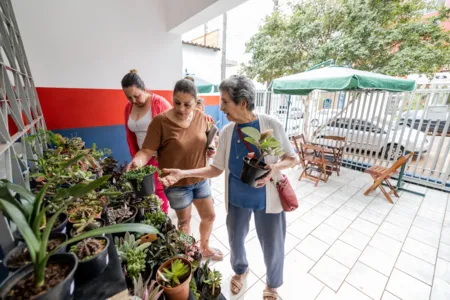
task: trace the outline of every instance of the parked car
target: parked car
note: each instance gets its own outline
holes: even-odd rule
[[[358,119],[338,118],[322,130],[318,137],[326,135],[337,136],[347,136],[347,141],[351,143],[349,148],[373,152],[381,154],[386,150],[383,158],[391,160],[410,152],[420,152],[424,153],[429,150],[430,144],[427,137],[424,133],[412,128],[406,127],[402,135],[403,128],[392,128],[389,132],[387,124],[383,127],[383,123],[371,122]]]
[[[292,105],[289,109],[289,119],[299,119],[303,118],[303,112],[300,108],[293,106]],[[288,107],[287,105],[280,105],[277,111],[276,112],[279,118],[285,118],[287,113]]]
[[[414,111],[404,112],[401,116],[401,123],[406,122],[407,125],[412,128],[417,129],[423,132],[426,132],[428,128],[428,132],[433,132],[437,126],[436,133],[438,134],[442,134],[445,128],[446,122],[449,118],[450,113],[447,112],[445,120],[433,120],[428,118],[424,118],[421,125],[421,120],[425,113],[423,110],[418,110],[417,113]],[[450,124],[447,128],[446,134],[450,134]]]

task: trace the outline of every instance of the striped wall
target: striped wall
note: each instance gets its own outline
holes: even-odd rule
[[[108,148],[112,150],[114,156],[121,162],[130,161],[130,157],[126,139],[124,124],[124,108],[127,103],[127,100],[122,91],[115,89],[90,89],[68,88],[58,88],[38,87],[37,90],[38,95],[48,129],[68,137],[78,136],[85,140],[87,145],[90,146],[94,143],[100,148]],[[220,128],[227,123],[226,119],[219,109],[219,95],[200,95],[205,101],[205,113],[212,116]],[[153,92],[164,97],[170,102],[172,102],[172,91],[164,90],[154,90]]]

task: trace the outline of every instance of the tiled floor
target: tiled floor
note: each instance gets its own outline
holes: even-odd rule
[[[300,207],[295,212],[287,213],[287,221],[286,256],[284,270],[284,284],[279,290],[280,298],[284,300],[356,300],[360,299],[405,300],[450,300],[450,194],[415,186],[409,187],[424,193],[426,197],[419,197],[410,193],[403,193],[393,206],[375,191],[369,197],[362,194],[372,182],[370,176],[354,170],[344,169],[339,177],[334,174],[326,184],[321,182],[316,189],[309,180],[297,181],[300,171],[292,169],[287,172],[300,200]],[[265,284],[265,269],[262,252],[257,238],[253,219],[251,223],[251,229],[246,242],[246,248],[251,271],[240,294],[232,297],[230,290],[230,280],[233,274],[229,261],[229,249],[224,202],[224,177],[212,180],[213,194],[215,200],[216,216],[211,244],[221,249],[226,256],[223,262],[213,264],[212,268],[220,270],[223,275],[222,291],[227,299],[262,299],[262,294]],[[200,219],[195,211],[192,221],[194,236],[199,238],[198,227]]]

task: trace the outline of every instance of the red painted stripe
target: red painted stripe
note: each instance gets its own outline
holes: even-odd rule
[[[124,110],[127,100],[122,90],[106,89],[56,88],[38,87],[37,90],[38,95],[48,129],[52,130],[57,129],[83,128],[89,127],[119,125],[124,123]],[[166,90],[153,90],[154,93],[162,96],[172,103],[172,91]],[[206,105],[219,105],[219,96],[202,96],[205,100]]]

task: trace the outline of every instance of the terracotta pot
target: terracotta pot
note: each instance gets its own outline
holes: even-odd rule
[[[189,297],[189,285],[191,280],[192,274],[192,268],[191,264],[187,259],[180,257],[175,257],[165,262],[158,268],[158,272],[163,273],[163,270],[171,267],[173,261],[178,259],[183,261],[184,264],[189,266],[190,272],[188,278],[184,280],[181,284],[176,287],[172,288],[168,287],[164,287],[161,283],[157,272],[156,278],[158,282],[162,287],[166,296],[170,300],[187,300]]]

